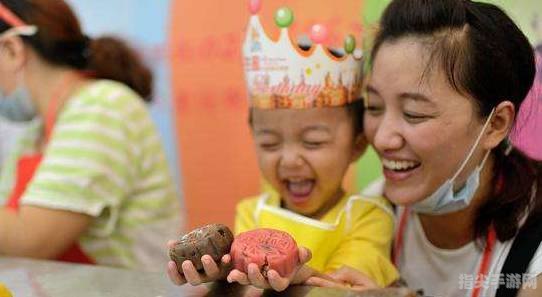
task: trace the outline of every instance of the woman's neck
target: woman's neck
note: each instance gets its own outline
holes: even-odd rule
[[[30,51],[25,73],[25,83],[29,91],[37,110],[38,114],[42,119],[46,119],[52,97],[55,96],[55,104],[60,108],[70,96],[74,88],[80,79],[67,79],[70,77],[75,77],[78,72],[72,68],[54,65],[43,60],[39,55],[32,51]]]
[[[42,119],[46,119],[49,112],[57,112],[55,111],[51,111],[53,99],[57,109],[61,108],[70,96],[79,80],[77,77],[77,72],[70,69],[61,68],[49,71],[40,78],[35,80],[30,91],[34,99],[34,101],[38,109],[39,114]]]
[[[457,212],[451,214],[441,215],[434,215],[419,214],[420,221],[424,232],[427,239],[435,246],[442,249],[457,249],[467,244],[473,240],[474,236],[474,214],[467,210],[463,211]]]
[[[50,131],[58,114],[72,94],[87,81],[79,72],[71,68],[54,66],[38,59],[34,59],[29,63],[27,74],[25,81],[36,108],[39,116],[45,124],[42,136],[37,139],[36,146],[39,152],[44,149],[46,142],[46,134]]]

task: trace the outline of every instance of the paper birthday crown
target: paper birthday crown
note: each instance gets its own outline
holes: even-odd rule
[[[294,17],[293,12],[288,7],[282,7],[275,12],[275,24],[282,29],[278,40],[274,41],[268,37],[260,21],[258,14],[261,8],[261,0],[249,0],[249,8],[251,15],[246,34],[243,50],[245,76],[248,87],[250,106],[261,109],[329,107],[342,106],[361,98],[362,78],[362,57],[361,50],[356,49],[356,40],[351,34],[345,38],[343,49],[331,50],[323,45],[327,38],[328,30],[325,26],[317,24],[312,27],[310,38],[312,42],[306,45],[299,45],[290,38],[288,27],[293,23]]]

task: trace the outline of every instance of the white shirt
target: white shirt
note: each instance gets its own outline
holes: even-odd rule
[[[419,219],[418,215],[414,214],[409,216],[403,236],[403,247],[398,264],[401,275],[412,289],[424,289],[424,296],[471,297],[472,289],[476,284],[474,280],[476,275],[479,271],[479,267],[483,252],[483,248],[478,248],[474,242],[469,243],[461,248],[449,250],[435,247],[426,237]],[[518,277],[524,276],[506,275],[502,276],[500,274],[514,239],[504,242],[496,241],[491,258],[491,262],[487,281],[481,285],[480,297],[494,297],[499,281],[507,286],[516,286]],[[542,273],[542,247],[539,247],[529,265],[527,272],[524,277],[528,285],[536,286],[535,278]]]

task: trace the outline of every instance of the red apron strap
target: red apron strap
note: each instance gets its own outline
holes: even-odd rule
[[[64,254],[57,258],[57,260],[67,262],[86,264],[96,264],[96,262],[83,251],[78,243],[74,243],[72,247],[67,250]]]
[[[15,185],[6,203],[6,207],[11,210],[17,211],[19,207],[19,203],[20,199],[25,191],[42,159],[42,155],[30,155],[21,157],[17,163],[16,172]]]

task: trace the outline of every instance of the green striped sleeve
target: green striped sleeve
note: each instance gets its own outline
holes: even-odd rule
[[[99,216],[105,208],[118,208],[127,194],[126,191],[131,183],[133,156],[129,144],[127,123],[133,123],[133,119],[128,120],[125,110],[130,110],[132,103],[137,101],[123,98],[132,95],[119,89],[114,89],[102,84],[87,89],[72,98],[59,117],[44,155],[42,163],[22,199],[23,204],[73,211],[95,216]]]

